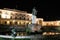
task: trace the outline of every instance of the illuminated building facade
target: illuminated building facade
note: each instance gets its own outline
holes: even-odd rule
[[[12,12],[12,9],[7,9],[9,10],[3,9],[5,10],[1,9],[0,10],[0,24],[4,23],[5,21],[6,24],[10,24],[12,21],[12,24],[15,24],[16,21],[17,25],[20,25],[21,22],[22,26],[24,24],[31,24],[32,14],[22,11],[18,11],[14,10]],[[39,24],[39,20],[42,21],[44,20],[41,18],[36,18],[36,23]],[[4,21],[4,22],[3,23],[3,21]]]
[[[32,23],[32,14],[30,13],[24,12],[26,11],[21,11],[13,9],[0,9],[0,24],[7,25],[13,25],[11,26],[17,25],[18,27],[22,27],[20,26],[25,27],[27,27],[25,26]],[[37,18],[36,16],[36,24],[40,25],[41,27],[44,26],[60,26],[60,21],[44,21],[43,18]],[[18,33],[17,35],[19,35]]]

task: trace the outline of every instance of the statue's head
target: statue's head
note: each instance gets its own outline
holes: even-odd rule
[[[32,13],[34,15],[38,14],[37,13],[37,11],[34,6]]]

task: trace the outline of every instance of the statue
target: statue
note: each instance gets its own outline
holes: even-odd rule
[[[35,6],[32,11],[32,14],[36,16],[37,12],[35,8]]]
[[[36,16],[37,12],[35,8],[35,6],[32,11],[32,24],[35,24],[36,22]]]
[[[41,25],[37,24],[36,23],[36,16],[37,12],[34,6],[32,13],[32,24],[28,24],[29,34],[30,32],[34,33],[35,31],[39,32],[43,31],[39,29],[41,29]],[[33,33],[33,35],[34,35],[34,34]]]

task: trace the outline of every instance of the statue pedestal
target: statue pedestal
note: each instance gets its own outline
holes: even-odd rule
[[[41,26],[37,24],[28,24],[28,28],[29,28],[31,32],[40,31]]]

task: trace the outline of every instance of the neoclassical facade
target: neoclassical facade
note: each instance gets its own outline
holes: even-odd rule
[[[14,24],[20,25],[21,24],[22,25],[31,24],[32,20],[32,14],[30,13],[25,12],[27,11],[21,11],[13,9],[0,9],[0,24],[5,24],[10,25],[11,24],[15,25]],[[60,21],[59,20],[53,21],[44,21],[43,18],[37,18],[36,16],[36,24],[40,24],[42,26],[60,26]]]
[[[23,25],[27,24],[31,24],[32,20],[32,14],[30,13],[24,12],[26,11],[22,11],[11,9],[0,9],[0,24],[7,24],[8,25],[12,24],[15,25],[13,24],[21,25],[19,24]],[[37,18],[36,16],[36,24],[41,24],[42,25],[43,18]]]

